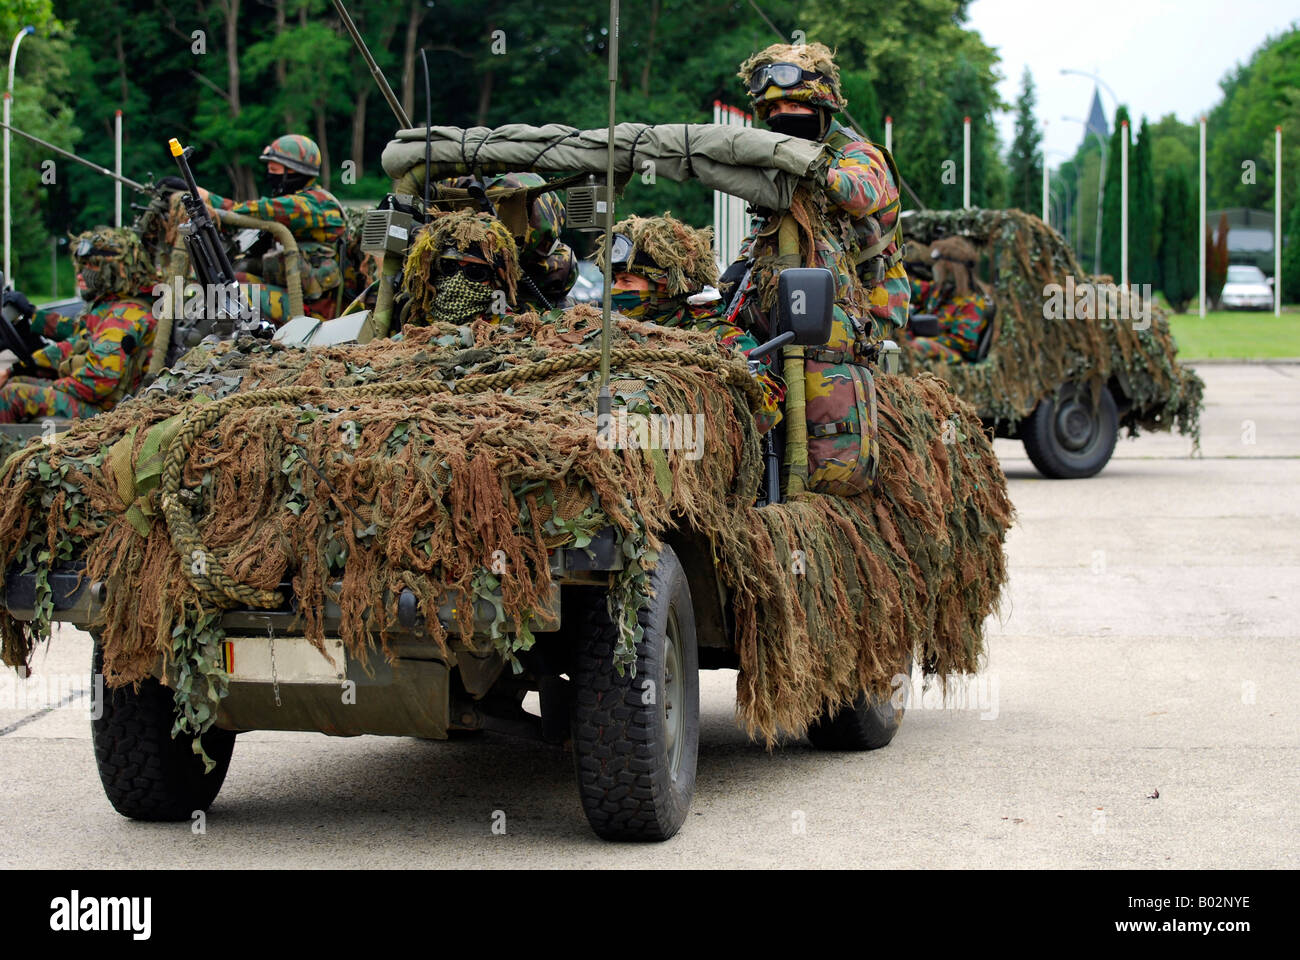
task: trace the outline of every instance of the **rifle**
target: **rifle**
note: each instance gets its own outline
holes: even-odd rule
[[[260,321],[245,298],[223,244],[216,224],[202,199],[188,161],[194,147],[182,147],[177,138],[170,138],[168,145],[179,166],[187,188],[181,198],[190,220],[178,228],[184,237],[195,274],[205,293],[205,303],[215,311],[215,317],[207,317],[201,328],[205,334],[227,337],[237,332],[264,333],[268,325]]]

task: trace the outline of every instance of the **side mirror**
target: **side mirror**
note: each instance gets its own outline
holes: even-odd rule
[[[835,278],[829,269],[816,267],[812,268],[787,268],[780,273],[778,284],[778,334],[792,333],[793,337],[788,342],[803,346],[815,346],[827,343],[831,335],[836,291]]]
[[[937,315],[931,314],[914,314],[910,316],[908,325],[914,336],[926,338],[938,337],[941,331]]]

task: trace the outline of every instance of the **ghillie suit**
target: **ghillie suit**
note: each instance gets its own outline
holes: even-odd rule
[[[53,375],[53,379],[27,376],[12,377],[0,390],[0,423],[24,422],[45,417],[90,417],[114,405],[139,385],[151,354],[156,323],[150,303],[150,291],[157,279],[154,264],[132,230],[101,227],[72,238],[74,265],[85,287],[86,310],[76,318],[67,318],[54,311],[37,309],[30,319],[32,332],[53,341],[31,355],[34,366]]]
[[[710,332],[722,346],[746,353],[760,345],[753,333],[726,319],[720,297],[704,298],[700,291],[718,283],[718,269],[713,253],[713,230],[694,228],[666,213],[658,218],[630,217],[614,225],[615,246],[613,308],[628,318]],[[762,408],[756,415],[759,431],[765,433],[780,422],[785,386],[772,367],[772,357],[767,357],[757,375],[763,394]],[[648,290],[622,290],[617,279],[622,272],[645,279],[650,286]],[[597,240],[595,262],[604,262],[604,236]]]
[[[972,210],[926,211],[907,216],[904,227],[908,240],[929,244],[942,235],[967,237],[982,253],[975,273],[989,281],[996,306],[988,355],[980,362],[955,364],[926,360],[903,344],[903,370],[931,372],[944,379],[989,422],[998,426],[1017,423],[1064,383],[1081,383],[1096,388],[1108,384],[1121,404],[1120,421],[1134,436],[1141,430],[1177,430],[1198,440],[1203,381],[1178,363],[1165,312],[1151,304],[1149,319],[1120,315],[1118,291],[1108,276],[1088,277],[1063,239],[1038,218],[1017,210]],[[1109,297],[1109,307],[1103,311],[1098,304]]]
[[[37,642],[50,636],[49,565],[84,558],[86,578],[108,585],[98,631],[108,686],[122,686],[162,668],[175,690],[181,729],[202,731],[212,723],[228,681],[220,666],[221,612],[234,606],[283,607],[280,584],[290,582],[305,636],[322,641],[321,608],[328,597],[342,607],[341,634],[350,654],[365,662],[373,633],[386,651],[399,590],[414,590],[423,609],[435,609],[446,588],[496,605],[489,646],[511,661],[538,638],[522,627],[552,585],[547,550],[613,528],[626,567],[609,578],[609,604],[620,629],[616,661],[633,662],[647,575],[661,542],[686,534],[704,543],[728,591],[739,664],[738,715],[747,731],[772,743],[782,730],[797,734],[819,715],[868,690],[883,698],[914,659],[941,678],[979,668],[983,626],[1006,579],[1002,543],[1011,515],[1004,479],[973,411],[933,377],[879,377],[881,464],[875,489],[855,499],[797,493],[785,504],[754,507],[763,461],[753,415],[762,393],[744,363],[706,334],[619,319],[612,345],[616,407],[640,411],[699,411],[707,430],[699,458],[685,449],[599,448],[593,411],[600,322],[597,311],[578,307],[543,317],[528,313],[464,327],[436,323],[363,346],[305,349],[245,339],[197,349],[147,393],[7,462],[0,477],[0,568],[36,571],[38,606],[30,624],[0,612],[4,662],[28,665]],[[512,575],[498,580],[488,568],[497,549]],[[445,650],[447,634],[432,616],[426,630]],[[955,422],[960,443],[943,442]],[[465,602],[457,620],[474,616]]]
[[[552,306],[562,304],[577,275],[577,259],[572,249],[560,239],[566,223],[566,209],[556,191],[537,193],[527,205],[526,215],[517,226],[516,238],[522,274],[519,309],[542,310],[548,304]],[[512,190],[541,187],[547,180],[537,173],[504,173],[482,179],[466,176],[441,181],[440,185],[464,190],[474,184],[481,185],[485,191]]]
[[[448,322],[458,324],[489,313],[503,315],[516,298],[520,276],[519,252],[511,232],[500,220],[485,212],[458,210],[436,216],[419,230],[407,255],[403,276],[404,291],[409,298],[407,323]]]

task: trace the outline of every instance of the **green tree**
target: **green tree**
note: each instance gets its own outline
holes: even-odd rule
[[[1117,111],[1112,135],[1108,146],[1104,192],[1101,264],[1101,273],[1109,274],[1117,284],[1122,276],[1122,247],[1121,228],[1122,194],[1121,173],[1122,167],[1121,144],[1125,138],[1132,142],[1128,126],[1129,115],[1126,106],[1121,105]]]
[[[1300,302],[1300,198],[1291,208],[1282,259],[1282,293],[1283,301],[1289,303]]]
[[[1181,167],[1175,166],[1165,173],[1162,183],[1159,259],[1161,288],[1173,309],[1179,313],[1185,312],[1190,301],[1198,294],[1199,278],[1197,212],[1192,196],[1187,173]]]
[[[1036,103],[1034,83],[1030,70],[1027,66],[1023,71],[1021,92],[1016,102],[1015,133],[1007,160],[1007,174],[1009,194],[1009,204],[1028,212],[1037,213],[1041,211],[1042,176],[1043,172],[1042,137],[1034,112]]]
[[[1129,236],[1130,282],[1137,284],[1155,284],[1157,280],[1156,256],[1157,248],[1156,192],[1152,163],[1152,139],[1144,117],[1135,144],[1131,166]]]

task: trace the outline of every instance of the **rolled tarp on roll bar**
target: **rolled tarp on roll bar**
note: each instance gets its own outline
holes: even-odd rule
[[[667,124],[619,123],[614,130],[614,176],[621,181],[649,172],[672,181],[697,179],[705,185],[772,209],[787,209],[799,180],[813,177],[827,161],[823,144],[758,129],[709,124]],[[498,127],[417,127],[400,130],[383,151],[382,164],[386,174],[396,181],[424,164],[426,131],[430,140],[431,175],[440,179],[470,173],[485,175],[528,171],[542,173],[578,172],[605,174],[609,136],[607,128],[583,130],[559,124],[536,126],[509,124]]]

